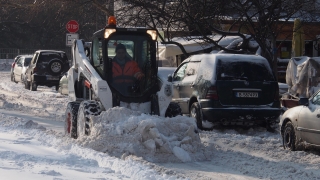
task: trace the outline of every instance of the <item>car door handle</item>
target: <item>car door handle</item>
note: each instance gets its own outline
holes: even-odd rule
[[[317,114],[317,118],[320,118],[320,114]]]

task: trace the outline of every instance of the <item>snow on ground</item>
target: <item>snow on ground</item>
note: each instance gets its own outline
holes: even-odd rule
[[[92,117],[96,122],[91,136],[74,139],[70,139],[64,135],[64,113],[67,103],[67,97],[59,94],[53,88],[39,87],[35,93],[25,89],[21,83],[16,84],[10,81],[10,65],[5,66],[0,62],[0,167],[1,179],[94,179],[213,179],[220,180],[239,179],[243,180],[252,179],[320,179],[320,164],[319,151],[302,151],[292,152],[283,149],[280,134],[267,132],[265,128],[257,127],[246,130],[241,128],[234,128],[215,129],[211,131],[203,131],[198,134],[194,132],[194,123],[191,118],[184,116],[172,118],[165,118],[143,114],[123,108],[113,108],[96,117]],[[99,146],[98,141],[104,145]],[[102,129],[109,129],[103,132]]]

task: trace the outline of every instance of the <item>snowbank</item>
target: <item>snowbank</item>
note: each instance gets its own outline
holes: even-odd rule
[[[1,60],[0,63],[0,71],[10,71],[12,62],[10,61]]]
[[[196,131],[196,126],[194,119],[183,116],[180,116],[172,118],[165,118],[157,116],[152,116],[133,111],[129,109],[121,107],[116,107],[103,112],[102,112],[100,116],[90,118],[95,122],[90,136],[80,137],[76,141],[84,146],[92,148],[98,151],[105,152],[113,156],[120,157],[124,159],[128,156],[134,155],[151,162],[181,162],[200,161],[207,160],[211,153],[205,147],[201,142],[199,135]]]

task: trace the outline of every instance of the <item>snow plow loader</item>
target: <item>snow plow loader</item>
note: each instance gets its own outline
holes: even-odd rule
[[[157,30],[144,28],[120,28],[116,26],[114,17],[110,17],[107,26],[93,34],[92,43],[84,43],[83,40],[74,40],[72,47],[72,63],[67,75],[68,83],[68,90],[69,102],[66,109],[65,130],[66,135],[72,138],[76,138],[89,135],[94,124],[89,116],[97,116],[103,111],[116,107],[123,107],[146,114],[155,115],[166,117],[173,117],[182,114],[179,105],[171,102],[172,96],[172,84],[166,80],[161,80],[158,76],[158,67],[156,58],[157,48]],[[116,66],[115,61],[121,49],[127,61],[136,66],[127,68],[120,65]],[[132,76],[128,75],[128,71],[132,71]],[[90,47],[85,45],[90,44]],[[120,67],[123,68],[121,72]]]

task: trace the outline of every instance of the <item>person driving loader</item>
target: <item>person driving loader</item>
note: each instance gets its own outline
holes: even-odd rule
[[[127,52],[126,47],[122,44],[118,44],[115,49],[116,55],[113,59],[112,65],[113,64],[112,68],[113,78],[115,83],[123,83],[121,82],[128,83],[133,83],[134,79],[141,80],[145,77],[138,65],[135,61],[131,59]]]

